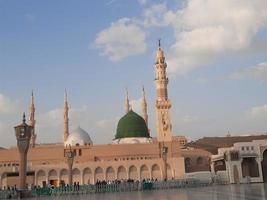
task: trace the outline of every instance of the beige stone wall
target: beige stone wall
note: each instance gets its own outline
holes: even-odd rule
[[[200,149],[182,149],[181,152],[182,157],[184,157],[185,172],[188,173],[196,172],[201,171],[210,171],[210,158],[212,154],[204,150]]]
[[[103,180],[126,179],[130,178],[133,179],[140,180],[148,178],[156,178],[160,180],[163,178],[163,172],[164,164],[160,154],[159,144],[155,142],[151,144],[113,144],[86,146],[78,146],[72,147],[76,152],[73,168],[73,181],[81,184],[86,183],[95,183],[97,179]],[[41,186],[44,182],[48,183],[51,181],[57,185],[63,181],[66,183],[68,182],[68,168],[64,156],[64,149],[63,145],[41,145],[29,150],[28,157],[28,171],[35,171],[34,183]],[[175,142],[164,143],[168,147],[167,168],[168,179],[184,177],[184,160],[181,156],[181,153],[179,143]],[[8,172],[18,171],[18,163],[19,163],[17,150],[15,147],[10,149],[0,151],[0,174],[1,176]],[[1,187],[8,184],[4,178],[1,182]]]
[[[103,161],[93,162],[75,163],[73,167],[73,182],[78,182],[81,184],[95,183],[98,180],[113,180],[117,179],[121,180],[132,179],[138,180],[149,179],[154,179],[163,180],[163,172],[164,164],[162,159],[158,158],[156,159],[137,160],[115,161]],[[35,180],[35,185],[41,185],[44,180],[48,183],[52,180],[56,180],[57,184],[63,181],[68,184],[67,178],[68,170],[66,163],[63,163],[59,165],[45,165],[35,166],[34,169],[36,173]],[[184,178],[184,167],[183,158],[167,158],[168,171],[168,175],[169,179],[176,178]]]
[[[103,160],[126,159],[146,157],[155,158],[159,157],[159,150],[157,142],[152,144],[114,144],[87,146],[76,146],[72,148],[76,150],[76,162],[82,162],[98,160]],[[29,150],[28,156],[28,160],[29,166],[39,164],[47,164],[64,162],[64,150],[63,145],[44,145],[42,146],[38,146]],[[0,150],[0,171],[1,169],[1,165],[8,164],[18,163],[19,159],[17,149],[15,148]],[[173,153],[177,157],[179,153],[179,150],[173,148]],[[81,151],[81,155],[79,155],[79,150]]]
[[[17,188],[19,184],[19,176],[14,176],[6,177],[8,176],[3,176],[2,178],[2,182],[3,186],[1,187],[5,187],[7,188],[8,186],[12,187],[16,185]],[[30,186],[33,185],[34,185],[34,181],[35,177],[33,176],[27,176],[26,181],[26,185]]]

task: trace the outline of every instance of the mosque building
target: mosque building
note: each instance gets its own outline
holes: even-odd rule
[[[49,184],[57,186],[61,184],[68,184],[68,176],[69,172],[65,155],[70,147],[74,153],[74,161],[72,169],[72,176],[73,182],[79,182],[79,184],[93,184],[97,181],[106,180],[125,180],[130,179],[134,180],[153,179],[161,180],[165,179],[184,178],[185,174],[185,167],[183,153],[180,143],[185,144],[185,137],[172,137],[172,125],[170,115],[171,104],[167,91],[168,79],[166,73],[167,63],[166,65],[164,53],[159,43],[156,55],[155,67],[156,75],[155,81],[156,89],[156,97],[155,104],[157,137],[152,139],[147,125],[148,121],[147,105],[146,101],[144,88],[143,87],[141,104],[142,110],[142,117],[133,111],[129,103],[128,94],[127,89],[125,92],[125,101],[124,106],[125,114],[118,122],[115,138],[110,144],[94,144],[89,135],[86,131],[79,127],[71,133],[69,131],[69,118],[68,114],[69,108],[66,90],[64,97],[64,123],[63,136],[64,140],[62,144],[36,144],[36,140],[37,134],[33,131],[30,143],[30,147],[28,155],[27,181],[28,185],[36,185],[43,186]],[[0,187],[10,186],[18,184],[18,175],[19,157],[17,148],[0,149]],[[28,124],[35,128],[35,112],[34,97],[32,93],[29,109],[29,119]],[[205,166],[209,168],[208,160],[209,156],[209,152],[203,151],[204,160],[206,160]]]
[[[71,132],[69,131],[68,100],[66,90],[64,95],[63,124],[63,142],[59,144],[36,144],[37,135],[35,131],[35,112],[34,97],[32,92],[29,110],[29,119],[28,123],[33,129],[28,155],[27,176],[27,184],[39,186],[69,184],[69,177],[71,173],[72,181],[81,184],[94,184],[98,181],[127,180],[131,179],[141,181],[145,179],[163,180],[168,179],[177,179],[189,177],[195,177],[199,174],[210,178],[214,176],[225,180],[230,183],[244,182],[249,177],[253,176],[252,182],[260,182],[267,181],[266,168],[267,164],[267,135],[255,136],[248,138],[236,137],[205,137],[189,144],[184,136],[174,136],[172,132],[172,123],[170,115],[171,102],[168,96],[168,90],[167,86],[169,81],[166,72],[167,65],[165,59],[164,52],[159,43],[156,53],[155,68],[156,75],[155,79],[156,93],[155,105],[156,119],[156,138],[151,137],[148,122],[147,104],[144,87],[142,91],[141,109],[142,115],[138,114],[130,107],[127,88],[125,91],[124,114],[118,122],[115,137],[109,144],[94,144],[87,132],[80,127]],[[19,181],[19,156],[17,147],[6,148],[0,149],[0,188],[17,185]],[[67,154],[70,150],[74,153],[73,167],[69,168]]]

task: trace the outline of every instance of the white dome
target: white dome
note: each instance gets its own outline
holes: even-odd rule
[[[77,129],[73,131],[74,132],[70,134],[67,139],[65,143],[65,146],[68,145],[74,146],[79,145],[92,145],[93,143],[89,135],[86,131],[79,127]]]

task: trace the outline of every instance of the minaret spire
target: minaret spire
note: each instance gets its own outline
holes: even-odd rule
[[[32,90],[30,102],[29,109],[29,121],[28,119],[29,125],[33,127],[32,132],[30,143],[30,147],[34,148],[36,144],[36,140],[37,136],[35,132],[35,126],[36,122],[35,117],[35,110],[34,99],[34,95],[33,90]]]
[[[145,94],[144,85],[142,88],[142,93],[141,106],[143,117],[145,121],[147,126],[148,126],[148,117],[147,108],[147,104],[145,96]]]
[[[68,104],[67,94],[67,90],[65,88],[64,97],[64,107],[63,111],[64,117],[64,143],[66,142],[69,135],[69,122],[68,113],[69,109]]]
[[[156,101],[155,105],[156,111],[156,116],[157,136],[157,140],[160,142],[168,142],[172,140],[172,136],[171,132],[172,128],[170,116],[170,113],[171,103],[168,97],[167,85],[169,80],[168,79],[166,73],[167,63],[166,65],[165,59],[164,52],[161,47],[160,40],[159,41],[159,46],[156,53],[156,60],[155,64],[156,76],[155,80],[156,90]]]
[[[125,98],[124,107],[125,113],[128,113],[130,111],[130,107],[128,95],[128,90],[129,89],[125,88]]]

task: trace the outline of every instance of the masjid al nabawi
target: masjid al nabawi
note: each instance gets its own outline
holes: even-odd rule
[[[139,115],[130,108],[127,90],[125,96],[125,105],[124,103],[125,114],[118,122],[115,138],[110,144],[94,144],[86,131],[79,127],[73,133],[69,133],[68,103],[66,90],[64,98],[64,142],[60,144],[36,144],[36,139],[37,135],[34,130],[35,124],[35,110],[33,94],[32,95],[29,110],[29,119],[28,124],[33,127],[31,139],[31,145],[28,153],[27,182],[28,185],[44,186],[50,184],[56,186],[63,184],[68,184],[70,171],[72,176],[72,181],[81,184],[93,184],[98,181],[125,180],[131,179],[134,180],[155,179],[159,180],[168,179],[177,179],[189,177],[202,178],[207,179],[213,177],[232,183],[243,183],[249,180],[252,182],[262,182],[267,180],[267,135],[247,136],[231,137],[233,136],[221,137],[205,137],[194,142],[187,143],[186,138],[182,136],[173,136],[170,114],[171,102],[168,96],[167,86],[169,81],[166,74],[167,65],[165,61],[164,53],[159,43],[156,53],[155,69],[156,73],[155,81],[156,89],[156,96],[155,105],[157,138],[152,138],[147,126],[148,118],[144,88],[142,98],[142,116]],[[6,149],[0,149],[0,189],[9,186],[18,185],[19,179],[18,169],[19,167],[19,157],[17,148],[13,147]],[[70,148],[74,155],[72,168],[69,170],[66,153]]]

